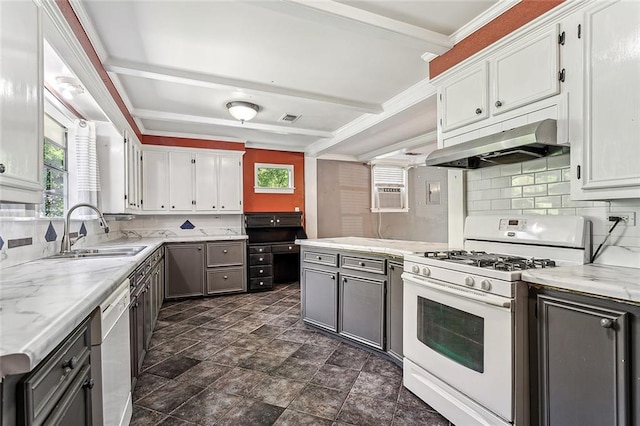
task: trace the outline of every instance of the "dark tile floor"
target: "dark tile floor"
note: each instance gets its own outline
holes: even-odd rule
[[[133,393],[134,407],[131,425],[296,425],[419,425],[450,426],[448,421],[402,386],[402,370],[383,358],[313,330],[301,321],[299,284],[279,285],[273,292],[238,295],[165,303],[161,311],[143,369]]]

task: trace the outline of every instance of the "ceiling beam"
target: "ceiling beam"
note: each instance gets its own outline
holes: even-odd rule
[[[103,64],[106,71],[118,74],[202,87],[247,90],[285,97],[294,98],[299,98],[336,105],[345,108],[371,114],[377,114],[382,112],[382,106],[378,104],[358,101],[288,88],[225,77],[221,76],[178,69],[113,58],[107,58]]]
[[[404,141],[399,142],[376,150],[365,153],[357,157],[358,161],[369,161],[384,155],[392,155],[409,152],[413,149],[426,146],[424,145],[434,144],[434,148],[437,141],[437,131],[432,131]]]
[[[364,115],[356,119],[334,132],[333,137],[329,138],[323,139],[310,145],[305,152],[311,156],[318,156],[325,153],[335,146],[345,142],[350,138],[358,134],[367,129],[385,121],[408,108],[433,96],[436,94],[436,88],[430,83],[428,77],[415,84],[383,104],[384,112],[377,115]]]
[[[453,44],[448,36],[440,33],[380,15],[338,2],[329,0],[321,1],[297,0],[285,0],[286,3],[295,4],[316,10],[326,14],[351,21],[363,25],[352,28],[359,29],[368,36],[372,29],[379,32],[395,35],[418,42],[421,48],[430,53],[438,55],[444,53],[452,48]]]
[[[224,119],[167,112],[142,109],[135,109],[130,112],[133,116],[142,119],[156,120],[170,122],[195,123],[256,130],[269,133],[292,135],[299,135],[312,136],[322,138],[331,137],[333,133],[324,131],[317,130],[274,125],[248,122],[242,122],[235,120]]]

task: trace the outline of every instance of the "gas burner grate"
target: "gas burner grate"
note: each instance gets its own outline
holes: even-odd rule
[[[553,267],[557,265],[554,260],[546,259],[527,258],[516,256],[503,255],[488,253],[481,251],[451,250],[453,251],[433,251],[425,252],[424,255],[427,258],[451,262],[464,264],[481,268],[487,268],[506,271],[517,271],[529,269]]]

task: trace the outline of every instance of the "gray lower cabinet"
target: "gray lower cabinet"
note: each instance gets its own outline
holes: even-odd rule
[[[537,295],[539,409],[539,424],[552,426],[573,425],[632,425],[629,400],[630,374],[633,362],[629,360],[629,331],[628,314],[623,311],[546,295]]]
[[[204,278],[205,254],[205,245],[201,243],[193,244],[186,244],[179,243],[175,244],[167,244],[165,251],[165,299],[196,296],[201,296],[205,294]]]
[[[389,262],[388,268],[387,307],[387,353],[399,361],[402,361],[403,355],[403,281],[401,276],[403,272],[403,263]]]
[[[224,241],[220,242],[211,242],[206,244],[207,261],[206,278],[206,294],[209,295],[233,293],[246,292],[247,287],[246,280],[245,261],[246,245],[245,241]]]
[[[304,320],[317,326],[337,333],[338,303],[337,305],[338,277],[338,272],[302,268],[301,293],[301,298],[302,302],[301,307],[302,316]]]
[[[339,296],[340,303],[339,316],[339,333],[345,336],[379,349],[384,349],[384,327],[385,287],[386,281],[369,279],[343,274],[340,279]]]

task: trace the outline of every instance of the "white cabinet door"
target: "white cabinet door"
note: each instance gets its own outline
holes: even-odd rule
[[[136,211],[140,210],[142,206],[141,203],[142,196],[141,183],[141,170],[142,152],[139,143],[130,137],[127,137],[127,156],[125,160],[127,165],[126,184],[126,188],[127,206],[129,210]]]
[[[1,78],[0,103],[0,200],[27,203],[42,203],[42,189],[41,177],[43,161],[42,157],[43,101],[43,61],[42,38],[40,22],[40,8],[32,1],[0,1],[0,74]]]
[[[570,107],[571,121],[580,127],[573,132],[571,151],[572,175],[572,198],[578,200],[599,200],[640,197],[640,144],[638,138],[640,134],[640,54],[638,37],[640,25],[640,2],[632,1],[598,2],[584,12],[581,24],[581,38],[578,42],[581,48],[582,78],[569,98],[573,100]]]
[[[509,47],[506,51],[491,61],[491,77],[493,89],[491,103],[491,111],[493,115],[499,114],[545,98],[559,93],[559,67],[558,30],[556,26],[540,35]]]
[[[218,154],[199,153],[195,155],[195,203],[196,211],[214,211],[218,209]]]
[[[145,150],[142,155],[143,159],[142,163],[143,179],[143,202],[142,206],[144,210],[156,211],[169,209],[169,153],[163,151]]]
[[[242,157],[237,154],[220,154],[218,166],[219,186],[219,210],[229,212],[242,212]]]
[[[489,117],[488,98],[488,83],[487,64],[483,63],[468,72],[462,74],[444,84],[439,91],[439,97],[441,116],[441,129],[443,133],[478,121]]]
[[[194,198],[193,195],[193,170],[192,153],[188,152],[169,152],[169,173],[170,177],[169,188],[170,211],[192,211]]]

